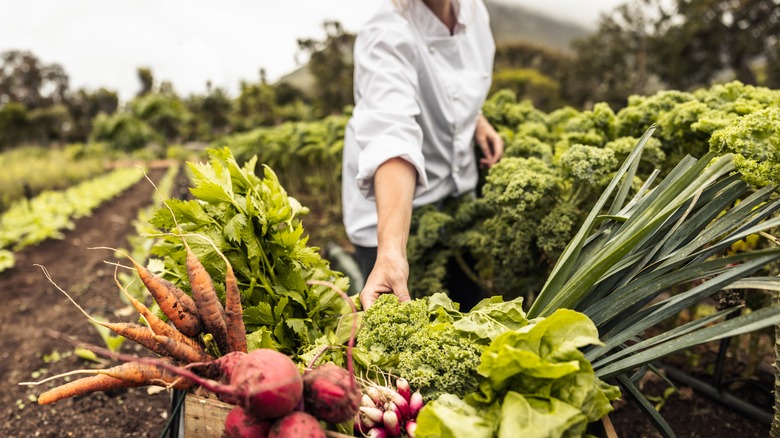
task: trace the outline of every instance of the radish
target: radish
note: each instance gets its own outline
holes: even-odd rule
[[[267,438],[271,427],[271,423],[267,421],[256,421],[245,413],[244,409],[237,406],[228,413],[225,423],[225,429],[223,434],[223,438]]]
[[[416,418],[418,413],[422,408],[424,404],[424,399],[419,391],[416,391],[411,395],[409,403],[410,413],[411,418]]]
[[[397,392],[405,398],[409,402],[411,395],[411,388],[409,383],[406,379],[402,378],[398,378],[396,381],[396,388]]]
[[[400,419],[396,412],[392,410],[384,411],[383,418],[383,423],[388,435],[391,437],[397,437],[401,435],[400,423]]]
[[[406,433],[410,438],[415,438],[417,426],[416,421],[407,421],[405,425]]]
[[[300,411],[294,411],[277,420],[272,426],[267,438],[325,438],[325,433],[318,420],[311,415]]]
[[[354,379],[347,370],[332,363],[326,363],[305,374],[303,378],[304,388],[304,407],[306,411],[321,420],[331,423],[339,423],[347,421],[353,418],[361,404],[362,395]]]

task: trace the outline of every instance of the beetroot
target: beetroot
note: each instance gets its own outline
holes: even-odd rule
[[[325,433],[318,420],[309,414],[299,411],[295,411],[278,420],[273,424],[267,438],[325,438]]]
[[[225,423],[225,429],[223,434],[223,438],[267,438],[272,425],[271,422],[261,420],[257,421],[247,415],[243,408],[237,406],[228,414]]]
[[[332,363],[325,363],[304,375],[304,407],[306,411],[321,420],[331,423],[341,423],[354,418],[361,404],[362,394],[351,374],[343,368]]]
[[[271,349],[258,349],[252,351],[232,369],[230,384],[234,389],[238,405],[243,407],[254,419],[267,419],[281,417],[291,412],[301,400],[303,391],[303,381],[297,366],[287,355]]]

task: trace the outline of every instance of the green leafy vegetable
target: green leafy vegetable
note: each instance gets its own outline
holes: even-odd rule
[[[189,163],[193,184],[191,192],[198,199],[189,201],[168,200],[167,207],[159,209],[151,221],[155,226],[173,233],[153,248],[153,253],[165,259],[166,277],[189,291],[182,240],[177,235],[177,224],[187,235],[187,241],[215,282],[219,294],[224,297],[224,263],[207,240],[194,234],[209,238],[229,260],[236,274],[243,297],[244,317],[250,349],[271,348],[294,355],[304,352],[320,338],[335,330],[339,316],[348,311],[348,306],[337,293],[324,286],[309,286],[307,280],[329,281],[345,291],[349,280],[341,274],[331,270],[316,248],[308,246],[301,217],[309,211],[288,195],[273,171],[267,165],[262,168],[262,176],[255,175],[256,157],[240,166],[228,148],[209,150],[210,161],[206,163]]]

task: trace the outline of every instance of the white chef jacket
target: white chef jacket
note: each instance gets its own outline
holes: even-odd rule
[[[457,22],[452,33],[421,0],[410,0],[406,8],[399,12],[390,0],[384,0],[380,10],[359,30],[354,49],[354,86],[355,106],[345,134],[342,193],[343,218],[348,237],[355,245],[377,247],[377,214],[374,193],[374,175],[379,165],[392,158],[401,157],[416,167],[418,177],[413,202],[414,206],[430,204],[450,196],[456,196],[473,190],[477,184],[478,170],[472,141],[479,112],[490,88],[495,46],[489,23],[488,12],[481,0],[454,0]]]

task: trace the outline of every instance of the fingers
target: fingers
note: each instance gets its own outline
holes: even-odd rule
[[[497,163],[503,156],[504,150],[504,143],[501,137],[484,117],[480,116],[475,134],[475,139],[483,155],[479,162],[481,167],[491,167]]]

